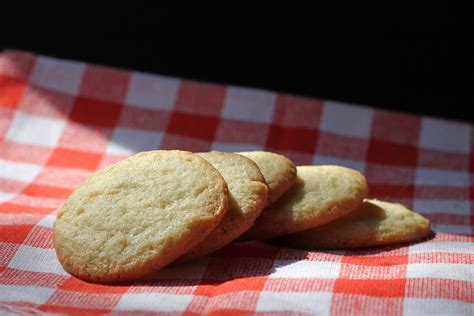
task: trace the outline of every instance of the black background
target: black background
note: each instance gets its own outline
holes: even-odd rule
[[[0,48],[15,48],[59,57],[181,77],[264,88],[303,95],[344,101],[377,107],[469,121],[474,121],[473,107],[472,26],[472,7],[454,7],[444,4],[363,6],[357,5],[318,5],[310,7],[296,7],[262,8],[235,6],[216,8],[191,7],[173,8],[154,7],[138,2],[123,5],[97,4],[93,6],[69,4],[61,8],[30,7],[5,10]]]

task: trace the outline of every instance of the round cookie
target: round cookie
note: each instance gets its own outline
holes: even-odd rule
[[[183,261],[200,256],[206,255],[215,251],[225,246],[245,232],[252,226],[255,220],[260,214],[267,200],[268,194],[268,188],[260,171],[256,164],[248,158],[237,154],[213,151],[213,152],[197,154],[209,162],[221,173],[228,186],[229,192],[229,207],[224,217],[217,227],[200,243],[188,253],[183,256],[179,261]]]
[[[324,225],[304,231],[275,239],[274,242],[281,245],[298,248],[309,249],[343,249],[382,245],[395,243],[416,241],[430,234],[430,221],[422,216],[410,210],[403,205],[380,201],[367,199],[356,211],[350,213],[343,217]]]
[[[367,194],[368,189],[365,177],[357,171],[339,166],[297,166],[297,179],[293,187],[276,202],[264,209],[262,213],[248,232],[244,234],[240,240],[267,239],[301,231],[325,224],[354,210],[362,203]]]
[[[228,193],[226,184],[219,172],[205,160],[197,155],[182,151],[163,151],[157,150],[137,154],[99,171],[92,175],[72,193],[59,212],[54,224],[53,235],[54,244],[59,261],[67,271],[82,279],[94,282],[115,282],[132,280],[158,269],[173,261],[191,249],[205,238],[218,224],[224,215],[228,204]]]
[[[253,151],[251,152],[241,152],[237,153],[247,157],[254,161],[259,168],[269,188],[269,193],[267,205],[269,205],[277,200],[287,191],[291,188],[296,179],[296,167],[292,161],[281,155],[275,153],[260,151]]]

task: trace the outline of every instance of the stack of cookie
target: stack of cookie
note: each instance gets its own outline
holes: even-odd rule
[[[174,261],[182,262],[214,252],[233,241],[266,240],[280,245],[310,249],[342,249],[412,241],[430,234],[429,221],[401,205],[366,199],[368,188],[364,176],[355,170],[337,166],[295,166],[288,158],[268,152],[252,152],[234,153],[214,152],[194,154],[189,152],[156,150],[137,154],[93,174],[70,196],[59,211],[54,225],[53,240],[58,258],[65,269],[80,278],[94,282],[116,282],[134,280],[157,270]]]

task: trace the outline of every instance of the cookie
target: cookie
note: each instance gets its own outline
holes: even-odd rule
[[[357,210],[341,218],[327,224],[301,232],[290,235],[277,238],[274,242],[281,245],[298,248],[309,249],[342,249],[384,245],[388,244],[414,241],[423,238],[430,234],[430,221],[422,216],[410,210],[403,205],[380,201],[367,199]]]
[[[179,260],[180,262],[211,253],[225,246],[245,232],[252,226],[255,220],[260,214],[267,200],[268,194],[268,188],[260,171],[256,164],[248,158],[237,154],[231,153],[215,152],[201,153],[197,154],[209,162],[221,173],[228,186],[229,192],[229,206],[227,212],[218,226],[199,244]]]
[[[290,190],[283,195],[279,200],[263,210],[262,213],[248,232],[244,234],[240,240],[267,239],[297,232],[325,224],[354,210],[362,203],[367,194],[368,189],[365,177],[357,171],[339,166],[297,166],[297,180]]]
[[[269,188],[269,196],[267,206],[278,200],[292,186],[296,179],[296,167],[292,161],[281,155],[269,152],[257,151],[250,152],[240,152],[239,154],[246,156],[255,162],[259,168]]]
[[[60,210],[54,223],[53,240],[58,258],[63,267],[72,274],[82,279],[94,282],[113,282],[133,280],[162,267],[178,258],[202,241],[219,223],[227,210],[228,200],[228,192],[226,184],[220,173],[205,160],[197,155],[182,151],[162,151],[158,150],[140,153],[106,168],[90,176],[68,199]]]

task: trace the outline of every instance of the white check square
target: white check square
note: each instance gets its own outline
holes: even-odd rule
[[[44,217],[35,225],[42,227],[49,228],[53,228],[54,221],[56,217],[55,215],[48,215]]]
[[[136,107],[155,109],[172,110],[174,107],[180,83],[179,79],[170,78],[162,76],[146,74],[138,72],[131,73],[131,76],[129,86],[126,98],[126,104]]]
[[[326,101],[324,106],[321,124],[321,129],[325,131],[341,135],[362,138],[368,138],[370,134],[373,116],[373,110],[371,109],[359,106],[347,104],[341,102],[331,101]]]
[[[469,173],[443,170],[434,169],[426,168],[416,168],[416,177],[415,181],[417,185],[435,186],[450,187],[464,187],[468,188],[470,184]]]
[[[28,286],[6,285],[0,285],[0,302],[27,302],[35,304],[44,304],[51,296],[56,290],[56,289],[37,286]]]
[[[341,267],[341,263],[339,262],[310,261],[306,260],[300,261],[284,260],[275,260],[272,271],[269,276],[271,278],[337,278],[339,275]]]
[[[444,253],[453,253],[470,254],[474,254],[474,249],[471,242],[459,242],[441,241],[439,242],[425,242],[414,244],[409,247],[409,254],[432,253],[437,253],[435,252]]]
[[[470,215],[470,205],[469,201],[463,200],[444,200],[422,199],[415,199],[413,203],[413,209],[424,214],[437,213],[455,214],[462,215]]]
[[[439,298],[405,298],[403,306],[403,315],[423,316],[444,315],[473,315],[474,311],[474,305],[471,303],[454,300],[445,299]]]
[[[407,265],[407,278],[439,278],[444,279],[457,280],[472,281],[474,278],[474,272],[473,268],[471,264],[465,264],[437,263],[411,263]]]
[[[135,310],[140,311],[149,310],[149,311],[172,312],[181,312],[185,310],[190,302],[192,301],[193,297],[192,295],[180,295],[161,293],[140,293],[136,294],[126,293],[121,298],[117,305],[115,306],[114,310],[126,311],[127,310],[131,311]]]
[[[455,123],[433,118],[422,118],[420,137],[419,143],[421,148],[434,149],[464,153],[469,153],[470,147],[470,128],[467,124]]]
[[[37,59],[30,78],[31,82],[41,87],[74,95],[78,93],[85,68],[85,64],[72,61],[66,61],[48,57],[41,56]]]
[[[223,117],[229,119],[233,119],[256,122],[262,122],[266,123],[271,122],[273,115],[276,97],[274,93],[256,89],[233,87],[229,87],[225,99],[222,114]]]
[[[112,154],[127,155],[142,151],[158,149],[161,143],[163,137],[163,133],[159,132],[154,132],[141,130],[130,128],[116,128],[113,133],[112,138],[108,145],[107,149],[107,153]]]
[[[453,234],[472,235],[473,230],[471,226],[469,225],[460,225],[440,224],[432,224],[431,226],[433,231],[436,232]]]
[[[262,292],[259,297],[256,309],[259,312],[280,312],[284,311],[290,313],[295,313],[299,312],[317,315],[329,315],[331,305],[332,293],[320,292],[308,292],[304,293],[284,292]]]
[[[5,202],[11,199],[16,196],[16,194],[12,194],[8,193],[0,192],[0,203]]]
[[[56,146],[58,142],[65,125],[65,121],[35,116],[18,111],[15,115],[12,123],[7,133],[5,138],[14,142],[37,145],[52,147]]]
[[[17,251],[15,255],[10,262],[8,266],[12,268],[20,270],[38,272],[59,274],[60,275],[69,275],[65,271],[60,264],[58,260],[54,249],[50,249],[38,248],[25,245],[21,245]]]
[[[41,169],[39,166],[31,164],[15,162],[3,160],[0,160],[0,177],[8,179],[12,179],[21,181],[26,182],[31,182],[39,173]]]

